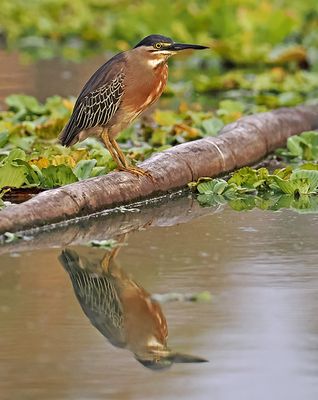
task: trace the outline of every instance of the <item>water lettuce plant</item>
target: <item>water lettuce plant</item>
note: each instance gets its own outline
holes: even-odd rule
[[[252,209],[256,207],[265,210],[277,210],[281,208],[292,208],[303,211],[318,212],[318,163],[306,163],[295,168],[289,167],[277,170],[271,173],[265,168],[256,169],[249,167],[242,168],[233,173],[228,180],[218,178],[214,179],[206,178],[202,178],[197,182],[190,183],[190,187],[197,193],[197,199],[202,206],[213,206],[219,204],[227,204],[234,209],[239,211]]]
[[[312,161],[313,160],[318,160],[318,131],[307,131],[297,136],[293,136],[289,138],[287,142],[286,149],[279,149],[276,153],[286,158],[290,161],[296,162],[300,160]]]

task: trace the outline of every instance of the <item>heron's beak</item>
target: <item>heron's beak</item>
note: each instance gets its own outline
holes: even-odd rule
[[[210,47],[205,46],[192,44],[174,43],[168,49],[172,51],[178,51],[190,49],[200,50],[204,49],[208,49]]]
[[[199,363],[208,362],[208,360],[201,357],[195,356],[190,355],[181,353],[171,353],[168,358],[169,359],[173,362],[176,363]]]

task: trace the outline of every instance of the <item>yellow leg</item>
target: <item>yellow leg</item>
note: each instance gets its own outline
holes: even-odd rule
[[[148,172],[142,169],[135,166],[131,166],[117,143],[113,137],[111,140],[106,130],[103,130],[101,137],[105,145],[105,146],[108,150],[116,163],[119,170],[129,172],[138,176],[152,176]]]
[[[114,138],[110,138],[110,141],[113,148],[116,152],[118,157],[122,163],[122,167],[119,167],[120,170],[126,171],[139,176],[149,176],[150,178],[151,174],[147,171],[142,169],[136,166],[130,166],[129,162],[120,148],[118,144],[115,140]]]
[[[115,139],[111,138],[110,137],[110,141],[118,156],[121,161],[123,166],[127,168],[130,166],[128,161]]]
[[[113,249],[109,251],[105,252],[104,256],[101,262],[101,265],[103,272],[108,273],[113,268],[111,267],[118,268],[116,261],[116,259],[121,248],[125,243],[128,235],[127,233],[124,233],[119,235],[117,240],[118,242],[118,246]]]
[[[101,266],[102,270],[104,273],[108,273],[110,261],[112,257],[112,253],[110,251],[106,251],[108,252],[105,252],[104,256],[101,262]]]
[[[101,135],[101,136],[106,148],[107,148],[110,153],[112,157],[116,163],[119,169],[121,169],[124,167],[125,167],[118,155],[116,151],[113,147],[106,130],[104,130]]]

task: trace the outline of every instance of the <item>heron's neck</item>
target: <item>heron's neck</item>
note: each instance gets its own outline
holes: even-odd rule
[[[139,66],[142,70],[145,68],[153,71],[158,69],[158,67],[162,67],[167,64],[168,58],[172,55],[168,53],[164,54],[164,53],[149,52],[141,47],[140,48],[136,48],[127,52],[126,56],[128,59],[129,63],[138,69]]]
[[[167,58],[159,57],[152,57],[147,60],[148,67],[149,65],[152,69],[156,69],[160,66],[162,66],[167,63]]]

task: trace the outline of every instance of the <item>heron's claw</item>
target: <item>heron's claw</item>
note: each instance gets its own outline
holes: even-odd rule
[[[150,172],[145,170],[141,168],[136,166],[132,166],[122,167],[120,165],[119,170],[131,173],[138,176],[146,176],[152,178],[152,176]]]

